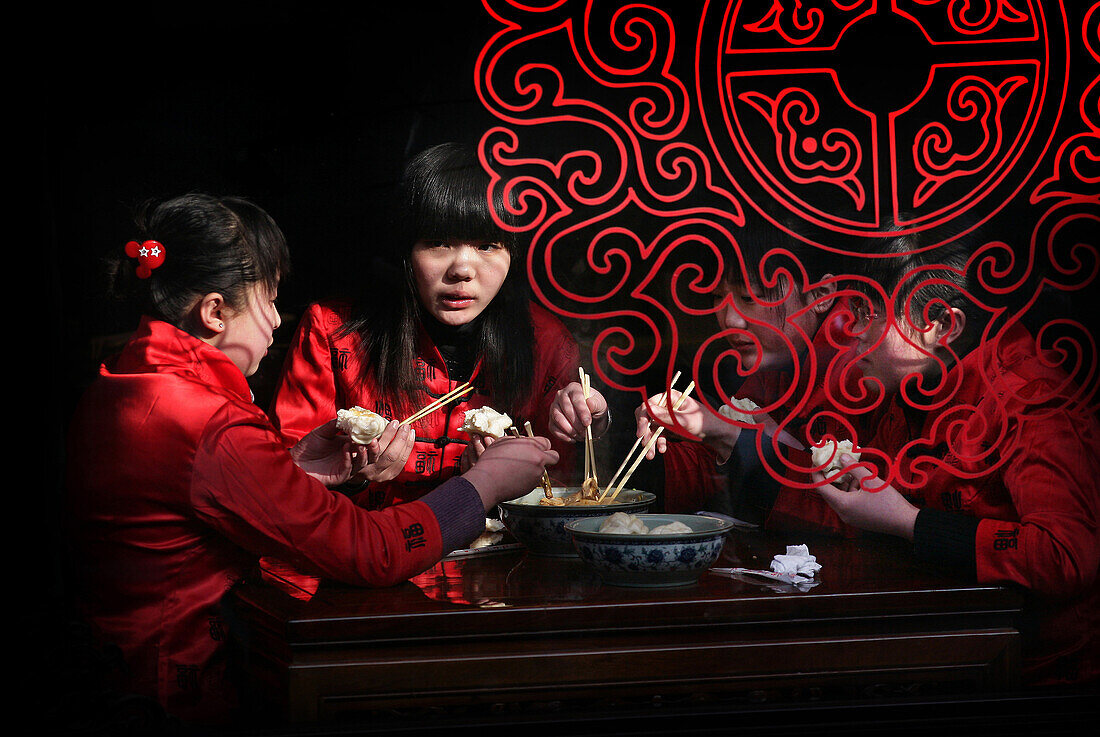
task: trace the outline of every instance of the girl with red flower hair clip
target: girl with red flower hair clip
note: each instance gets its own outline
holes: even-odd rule
[[[284,235],[266,212],[246,200],[193,194],[150,205],[138,213],[139,251],[151,240],[161,244],[163,260],[155,266],[121,257],[114,270],[116,291],[137,291],[144,315],[122,352],[105,363],[79,403],[69,429],[66,477],[69,578],[77,610],[106,642],[118,646],[131,675],[128,691],[156,700],[172,714],[191,722],[224,722],[233,712],[232,683],[227,680],[225,630],[219,602],[262,556],[274,556],[305,572],[355,585],[389,586],[421,572],[484,532],[486,510],[535,486],[546,465],[558,459],[545,438],[508,438],[488,448],[471,468],[410,503],[370,512],[333,490],[361,468],[366,450],[337,432],[335,419],[307,432],[291,447],[252,400],[247,377],[256,371],[281,320],[274,303],[280,278],[290,269]]]

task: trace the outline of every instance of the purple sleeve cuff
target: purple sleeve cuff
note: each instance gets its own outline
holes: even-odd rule
[[[482,501],[475,487],[462,476],[454,476],[421,498],[431,509],[439,524],[442,540],[442,554],[446,555],[457,549],[464,548],[485,530],[485,513]]]

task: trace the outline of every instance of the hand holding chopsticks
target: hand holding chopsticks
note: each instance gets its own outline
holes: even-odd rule
[[[603,499],[614,486],[633,455],[643,441],[643,437],[639,436],[608,484],[600,498]],[[680,377],[681,372],[677,371],[672,378],[668,390],[661,395],[657,402],[657,406],[665,406],[668,395]]]
[[[433,401],[412,415],[400,422],[400,425],[407,425],[433,412],[452,400],[465,395],[475,390],[468,381]]]
[[[635,458],[624,477],[613,487],[611,483],[600,498],[606,498],[615,499],[624,487],[632,474],[655,445],[658,439],[663,432],[663,426],[656,429],[645,446]],[[677,410],[689,396],[695,387],[693,380],[677,399],[672,408],[673,413]],[[671,383],[670,389],[662,398],[666,400],[671,390]],[[629,453],[626,461],[624,460],[624,466],[630,457]],[[631,452],[637,448],[637,442]]]
[[[606,398],[590,384],[587,394],[582,383],[576,380],[569,383],[557,392],[551,404],[547,424],[548,436],[563,443],[571,443],[583,441],[588,432],[589,426],[594,439],[599,439],[607,430],[610,424],[610,415]]]
[[[596,473],[596,467],[591,424],[585,427],[585,439],[584,480],[582,484],[581,497],[595,499],[599,497],[599,485]],[[589,377],[580,366],[578,370],[583,393],[586,401],[591,393]]]

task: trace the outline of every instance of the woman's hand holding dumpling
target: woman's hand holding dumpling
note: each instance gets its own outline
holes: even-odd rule
[[[354,472],[353,445],[346,436],[337,429],[337,420],[333,420],[316,428],[301,438],[297,444],[289,450],[292,458],[301,469],[328,487],[335,487],[347,481]]]

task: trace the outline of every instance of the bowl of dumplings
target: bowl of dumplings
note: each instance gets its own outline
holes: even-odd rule
[[[618,586],[641,587],[691,586],[718,559],[725,541],[725,534],[734,526],[731,521],[702,515],[672,514],[634,514],[626,512],[617,512],[607,516],[574,520],[565,525],[580,558],[593,567],[605,583]]]
[[[613,501],[605,500],[599,503],[585,497],[580,486],[555,486],[551,488],[552,497],[548,498],[541,486],[521,498],[499,503],[500,519],[517,540],[535,555],[551,557],[578,557],[570,532],[564,528],[567,523],[579,520],[607,517],[611,511],[645,512],[656,500],[654,493],[630,489],[623,489]]]

